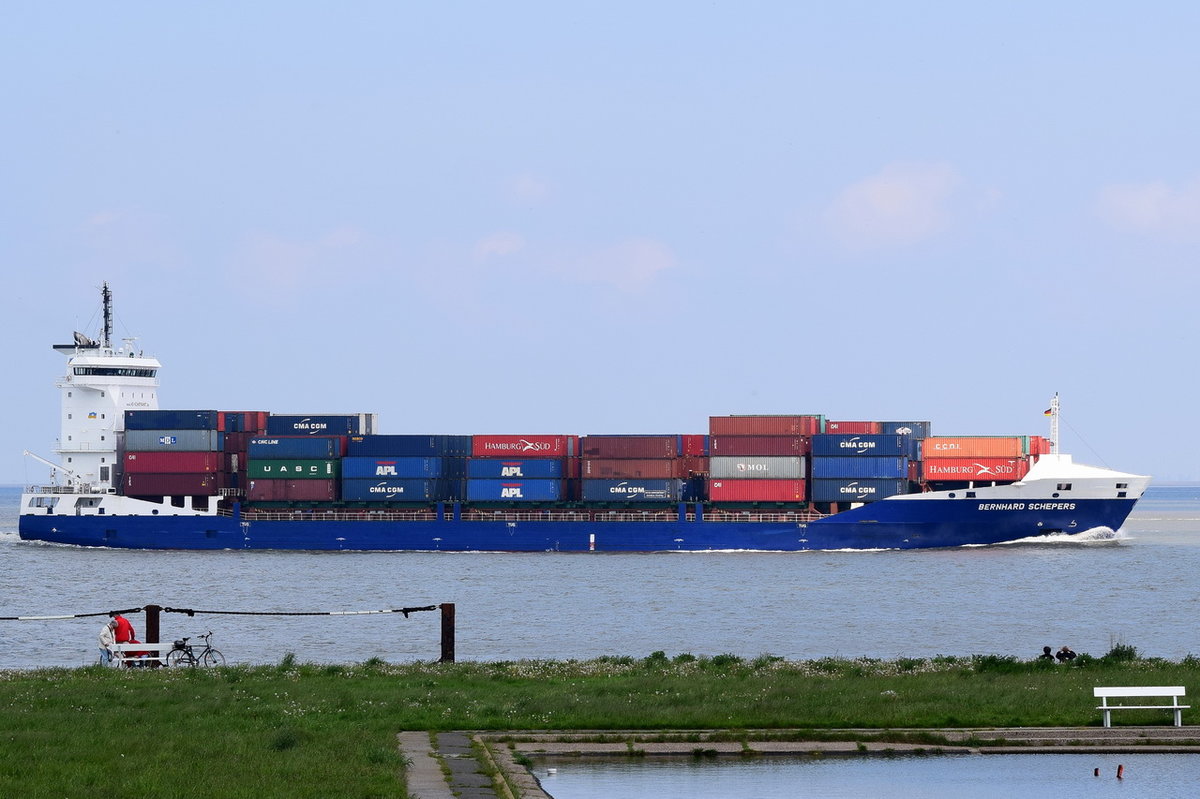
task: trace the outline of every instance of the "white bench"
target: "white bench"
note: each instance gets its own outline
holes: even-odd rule
[[[174,642],[159,642],[157,643],[115,643],[110,645],[109,649],[113,654],[116,665],[127,667],[150,661],[155,661],[165,666],[167,653],[174,649]],[[132,653],[148,653],[143,657],[137,657]]]
[[[1165,709],[1174,711],[1174,726],[1182,726],[1181,711],[1191,706],[1180,704],[1180,700],[1185,694],[1185,688],[1181,686],[1137,686],[1135,687],[1094,687],[1094,696],[1101,698],[1101,705],[1096,708],[1103,712],[1103,727],[1111,727],[1111,711],[1122,709]],[[1107,701],[1111,698],[1136,698],[1138,697],[1169,697],[1172,704],[1132,705],[1112,705]]]

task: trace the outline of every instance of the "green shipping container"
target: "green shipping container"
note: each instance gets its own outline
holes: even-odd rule
[[[340,479],[340,460],[306,459],[250,459],[248,463],[247,470],[249,479]]]

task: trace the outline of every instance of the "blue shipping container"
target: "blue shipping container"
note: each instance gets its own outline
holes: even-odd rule
[[[453,481],[434,479],[346,479],[341,482],[343,500],[354,501],[428,502],[458,499]]]
[[[125,432],[125,447],[127,451],[195,451],[218,452],[223,450],[224,434],[212,429],[156,429],[152,430],[129,430]]]
[[[348,441],[347,456],[382,456],[405,457],[452,456],[466,457],[471,454],[472,436],[446,435],[370,435],[368,436],[352,436]]]
[[[812,462],[812,479],[831,478],[908,478],[908,457],[813,457]]]
[[[346,435],[366,435],[373,432],[375,424],[375,414],[353,414],[349,415],[272,415],[267,418],[267,434],[283,436],[296,435],[333,436]]]
[[[347,457],[342,459],[342,473],[344,478],[382,479],[387,478],[414,479],[433,479],[445,476],[443,469],[444,458],[397,457]]]
[[[891,479],[814,479],[811,483],[812,501],[817,502],[869,502],[879,500],[896,494],[907,493],[908,485],[907,480]]]
[[[561,478],[565,476],[563,459],[548,458],[523,459],[472,458],[467,461],[467,478],[546,479]]]
[[[344,439],[337,437],[319,436],[309,437],[262,437],[250,439],[247,446],[247,454],[249,458],[282,459],[296,458],[301,459],[313,458],[318,459],[341,457]]]
[[[928,438],[931,433],[931,423],[928,421],[908,421],[906,422],[882,422],[881,433],[892,435],[905,435],[917,439],[921,439]]]
[[[169,429],[214,430],[218,428],[219,413],[215,410],[126,410],[125,415],[125,430],[164,430]]]
[[[817,456],[873,456],[878,457],[909,456],[914,440],[906,436],[874,434],[820,434],[812,436],[812,455]]]
[[[632,479],[622,480],[600,479],[581,479],[583,500],[590,502],[654,502],[679,501],[682,495],[683,481],[678,479]]]
[[[533,501],[552,502],[563,498],[563,481],[558,479],[534,479],[522,480],[500,479],[467,479],[466,484],[467,502],[520,501],[528,502]]]

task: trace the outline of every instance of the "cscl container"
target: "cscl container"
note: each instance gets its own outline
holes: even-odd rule
[[[806,482],[801,479],[788,480],[766,479],[709,479],[708,484],[708,497],[711,502],[803,502],[806,498]]]
[[[224,434],[214,429],[146,429],[125,431],[125,450],[130,451],[150,451],[161,450],[217,452],[223,450]]]
[[[931,423],[927,421],[886,421],[881,423],[882,427],[881,433],[887,435],[903,435],[919,439],[927,438],[931,433]]]
[[[1024,458],[1007,458],[980,457],[976,458],[930,458],[922,461],[921,474],[923,479],[927,481],[1015,481],[1024,478],[1029,468],[1028,460]]]
[[[373,434],[377,425],[376,414],[370,413],[341,415],[271,415],[267,418],[266,433],[273,436],[304,435],[330,436],[351,435],[368,435]]]
[[[251,458],[276,459],[325,459],[341,457],[345,451],[346,436],[259,436],[248,439],[246,451]]]
[[[898,494],[907,493],[909,481],[901,479],[815,479],[811,481],[811,497],[813,502],[870,502],[880,500]]]
[[[361,457],[349,456],[341,460],[342,475],[343,479],[357,478],[376,479],[390,478],[413,479],[434,479],[443,477],[443,458],[435,457]]]
[[[922,444],[922,455],[924,459],[943,457],[988,457],[1007,458],[1022,457],[1029,454],[1029,438],[1024,436],[997,436],[951,437],[938,436],[926,438]]]
[[[770,456],[792,456],[807,455],[811,450],[811,436],[730,436],[710,436],[710,451],[712,456],[743,456],[747,455]]]
[[[343,501],[376,501],[413,502],[442,501],[455,498],[447,481],[436,479],[415,479],[388,478],[384,479],[344,479],[341,486]]]
[[[215,410],[129,410],[125,411],[125,430],[164,430],[169,429],[218,430],[220,414]]]
[[[825,434],[812,437],[812,456],[859,456],[874,457],[901,456],[912,457],[914,446],[914,440],[906,436],[892,435]]]
[[[249,459],[247,467],[249,479],[337,479],[340,475],[340,461],[325,459]]]
[[[590,435],[581,437],[579,444],[581,457],[608,459],[621,458],[637,458],[650,459],[679,457],[682,449],[682,436],[675,434],[670,435]]]
[[[905,457],[814,457],[812,461],[812,479],[831,478],[902,478],[906,480],[909,478],[909,459]]]
[[[709,426],[710,435],[790,436],[803,435],[812,435],[824,432],[824,415],[735,415],[710,417]]]
[[[473,457],[467,461],[467,479],[489,478],[494,479],[559,479],[567,476],[563,459],[547,458],[514,459],[506,458],[483,458]]]
[[[156,496],[211,496],[216,494],[219,486],[217,473],[168,474],[156,473],[128,473],[124,474],[124,495],[133,497]]]
[[[676,479],[607,480],[603,479],[581,479],[582,499],[587,502],[655,502],[678,501],[681,496],[683,481]]]
[[[327,502],[338,499],[338,481],[333,479],[309,480],[265,479],[248,480],[247,491],[248,502]]]
[[[709,471],[710,479],[758,478],[763,479],[801,479],[805,477],[805,459],[801,457],[768,457],[746,456],[737,457],[715,456],[709,458]]]
[[[124,469],[127,474],[151,473],[180,474],[208,473],[222,470],[225,453],[198,451],[161,451],[131,452],[127,451],[123,459]]]
[[[582,458],[580,477],[613,479],[638,478],[668,479],[686,476],[683,472],[684,459],[668,458],[645,459],[631,458]]]
[[[882,423],[875,421],[837,421],[827,420],[825,424],[824,433],[829,434],[869,434],[873,435],[882,433]]]
[[[564,435],[530,434],[532,435],[472,435],[471,456],[478,457],[561,458],[577,455],[578,436]]]
[[[353,436],[349,438],[346,452],[347,456],[380,456],[403,457],[456,456],[468,456],[471,451],[471,436],[440,435],[385,435]]]
[[[564,481],[557,479],[529,479],[523,480],[482,478],[466,480],[466,497],[468,502],[552,502],[564,499]]]

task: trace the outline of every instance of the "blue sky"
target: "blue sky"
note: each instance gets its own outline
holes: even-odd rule
[[[49,456],[58,432],[56,380],[66,361],[49,346],[98,329],[98,286],[106,279],[115,291],[117,330],[160,358],[163,407],[270,410],[279,413],[378,412],[384,433],[704,433],[710,414],[822,412],[833,419],[932,420],[935,434],[1044,434],[1049,397],[1063,395],[1063,446],[1081,460],[1168,479],[1200,479],[1196,417],[1197,257],[1200,241],[1199,6],[1181,3],[539,3],[9,4],[0,9],[0,67],[5,111],[0,228],[8,417],[0,437],[0,482],[39,480],[45,470],[20,456],[25,447]]]

